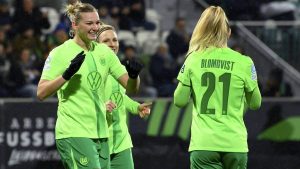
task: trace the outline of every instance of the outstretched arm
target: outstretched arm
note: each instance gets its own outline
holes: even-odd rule
[[[141,118],[143,118],[149,115],[150,113],[150,105],[151,107],[152,103],[143,103],[141,104],[133,100],[126,95],[124,97],[124,103],[127,111],[128,111],[134,114],[139,114]]]

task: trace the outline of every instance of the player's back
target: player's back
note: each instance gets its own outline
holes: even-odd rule
[[[252,60],[248,57],[244,56],[239,53],[234,51],[229,48],[210,48],[203,52],[195,52],[188,56],[186,63],[190,76],[192,87],[192,94],[194,106],[193,113],[192,135],[197,134],[197,137],[206,137],[210,135],[212,139],[205,139],[202,145],[198,141],[197,146],[201,145],[205,147],[206,144],[208,146],[219,145],[221,142],[225,150],[232,150],[230,147],[235,144],[239,144],[241,149],[238,151],[247,151],[247,146],[245,141],[247,138],[247,134],[243,119],[245,96],[245,90],[247,83],[247,77],[253,64]],[[230,138],[238,138],[234,140],[230,140]],[[244,140],[239,143],[240,139]]]

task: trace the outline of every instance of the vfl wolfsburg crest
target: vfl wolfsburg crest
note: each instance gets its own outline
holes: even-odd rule
[[[94,71],[90,73],[89,73],[87,77],[87,80],[91,90],[93,91],[97,90],[100,86],[102,79],[101,74],[99,72],[95,71]]]
[[[88,164],[88,158],[86,157],[81,157],[79,162],[81,163],[79,164],[86,165]]]
[[[104,58],[101,58],[100,60],[100,64],[103,66],[105,66],[106,62]]]
[[[116,108],[118,109],[122,104],[123,102],[123,97],[121,93],[119,92],[114,92],[113,94],[112,92],[111,98],[110,96],[111,101],[115,103],[117,106]]]

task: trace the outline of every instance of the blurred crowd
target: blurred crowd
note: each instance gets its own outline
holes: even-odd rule
[[[298,12],[297,7],[299,2],[296,0],[259,0],[261,1],[254,0],[250,0],[246,1],[242,0],[205,0],[208,4],[213,5],[217,5],[222,6],[225,10],[227,15],[230,20],[252,20],[256,21],[261,20],[266,20],[270,19],[275,20],[284,20],[284,21],[297,19],[295,14]]]
[[[105,23],[113,25],[120,34],[120,51],[118,55],[121,60],[134,57],[144,63],[145,67],[141,74],[141,88],[140,93],[136,96],[145,97],[172,97],[177,83],[176,78],[180,68],[184,60],[188,48],[191,32],[187,32],[186,23],[186,19],[182,17],[177,17],[174,21],[174,25],[172,29],[163,34],[159,31],[159,25],[152,20],[147,19],[146,7],[144,0],[105,0],[101,1],[85,0],[81,2],[88,2],[95,6],[98,10],[101,20]],[[0,97],[28,97],[35,98],[37,85],[44,62],[51,50],[65,41],[70,38],[69,33],[70,23],[64,12],[53,9],[58,14],[58,20],[54,26],[49,15],[49,10],[45,10],[41,7],[35,4],[33,0],[19,0],[11,4],[6,0],[0,0],[0,93]],[[128,32],[132,34],[136,40],[137,35],[142,31],[151,32],[145,36],[143,45],[135,43],[130,43],[126,38],[122,39],[121,32]],[[276,96],[279,94],[274,94],[274,88],[270,87],[275,81],[269,80],[266,89],[266,96]],[[144,45],[150,39],[157,36],[157,40],[150,42],[151,47]],[[285,90],[289,91],[290,87],[286,86]],[[153,48],[151,52],[145,52],[151,48]],[[278,72],[272,73],[277,74]]]

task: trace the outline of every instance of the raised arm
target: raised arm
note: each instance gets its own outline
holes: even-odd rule
[[[143,67],[143,65],[136,60],[134,59],[130,59],[125,62],[125,66],[128,73],[121,76],[118,80],[122,85],[125,89],[126,87],[126,93],[129,94],[135,93],[137,92],[139,88],[140,82],[139,74]]]
[[[140,78],[138,77],[135,79],[130,78],[128,74],[129,73],[126,73],[122,75],[118,80],[121,85],[126,89],[126,93],[129,94],[133,94],[137,93],[138,89],[139,91],[140,82]]]
[[[53,80],[47,80],[41,79],[38,84],[37,93],[37,98],[42,101],[48,97],[52,95],[57,92],[66,81],[70,80],[73,75],[78,71],[82,64],[85,58],[84,50],[78,54],[76,56],[71,62],[69,66],[62,75],[58,77]]]
[[[67,81],[61,76],[60,76],[53,80],[45,80],[41,79],[38,84],[37,93],[37,98],[42,101],[48,97],[52,95],[57,92],[57,90]]]

